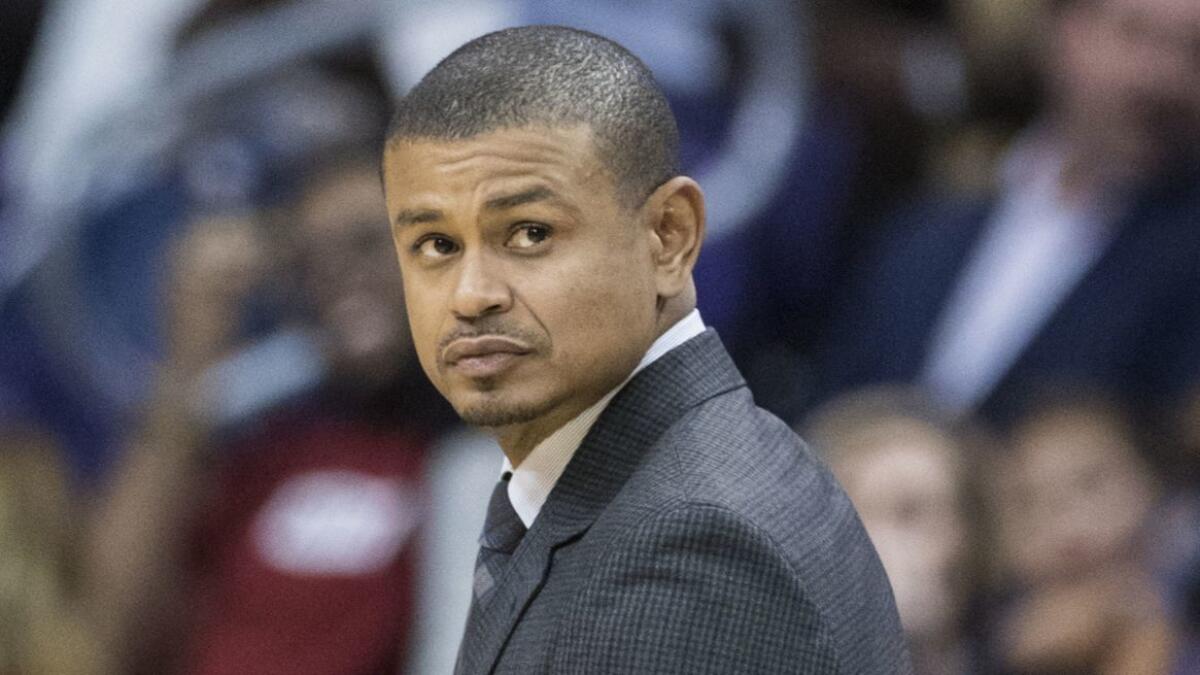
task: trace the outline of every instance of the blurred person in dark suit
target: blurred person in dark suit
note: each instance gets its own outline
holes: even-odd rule
[[[916,672],[920,675],[965,675],[984,671],[977,626],[972,615],[987,586],[986,561],[992,552],[980,490],[977,434],[944,419],[914,391],[884,387],[854,391],[828,402],[807,418],[801,430],[828,464],[855,505],[887,571],[894,590],[901,621],[908,638]]]
[[[420,521],[421,471],[426,443],[444,415],[415,367],[381,201],[375,153],[324,156],[293,206],[273,225],[270,211],[196,217],[172,258],[166,356],[139,435],[120,462],[91,540],[89,567],[94,610],[107,644],[120,646],[122,667],[147,672],[369,674],[393,672],[403,655],[415,591],[413,535]],[[246,320],[250,299],[265,286],[293,300],[297,312],[274,337],[247,349]],[[282,375],[291,390],[256,405],[257,389]],[[288,271],[303,271],[293,285]]]
[[[530,26],[484,35],[448,56],[399,102],[382,158],[387,202],[416,350],[424,371],[465,421],[494,433],[504,453],[480,542],[471,606],[456,673],[810,672],[859,674],[911,672],[893,600],[881,566],[844,492],[786,425],[756,406],[720,340],[698,315],[692,272],[704,234],[704,196],[695,181],[678,173],[677,130],[671,111],[647,68],[623,47],[593,34],[554,26]]]
[[[1042,66],[1047,98],[1046,110],[1015,142],[1000,174],[998,193],[983,201],[939,196],[922,200],[897,215],[839,302],[840,309],[821,351],[816,400],[867,382],[900,381],[921,384],[939,404],[961,412],[978,411],[994,423],[1010,421],[1032,387],[1054,383],[1095,384],[1116,392],[1152,419],[1200,378],[1200,228],[1200,56],[1200,5],[1190,0],[1063,0],[1048,7]]]

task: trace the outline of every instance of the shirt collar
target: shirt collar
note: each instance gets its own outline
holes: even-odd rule
[[[513,472],[508,484],[508,495],[516,512],[527,528],[531,527],[551,491],[590,429],[615,395],[639,372],[673,349],[704,332],[705,327],[698,310],[694,309],[655,340],[628,378],[594,404],[539,443],[515,471],[506,456],[503,461],[502,472]]]

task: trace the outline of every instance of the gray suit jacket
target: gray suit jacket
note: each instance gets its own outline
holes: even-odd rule
[[[832,673],[857,675],[911,672],[890,587],[876,554],[845,494],[784,422],[755,406],[750,393],[715,333],[711,330],[674,349],[637,375],[615,396],[579,448],[464,638],[457,673],[631,673]]]

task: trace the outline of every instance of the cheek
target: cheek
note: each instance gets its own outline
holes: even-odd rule
[[[629,270],[630,255],[622,252],[598,254],[593,249],[567,259],[557,260],[527,276],[517,293],[533,320],[548,336],[551,347],[551,369],[545,372],[556,382],[571,381],[571,388],[600,389],[614,386],[637,363],[649,341],[644,339],[652,331],[654,323],[654,290]]]
[[[572,336],[574,344],[580,344],[585,348],[599,348],[615,339],[629,339],[652,327],[654,320],[655,293],[651,277],[642,270],[632,268],[629,255],[596,259],[592,264],[576,266],[553,276],[554,296],[552,301],[557,330],[550,326],[552,333]]]
[[[423,368],[432,376],[431,366],[434,365],[434,354],[438,340],[438,318],[440,314],[437,310],[435,296],[406,277],[404,284],[404,294],[406,305],[407,320],[411,331],[412,342]]]

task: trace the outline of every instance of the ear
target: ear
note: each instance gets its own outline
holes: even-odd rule
[[[658,296],[662,298],[673,298],[690,287],[693,269],[699,254],[705,231],[705,208],[703,192],[694,180],[685,176],[678,176],[659,186],[646,202],[646,216],[649,229]]]

